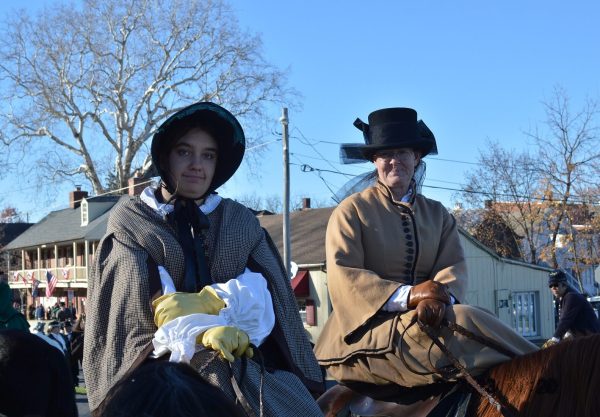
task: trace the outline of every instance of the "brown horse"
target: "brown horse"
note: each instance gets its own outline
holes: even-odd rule
[[[552,347],[522,356],[496,366],[478,379],[488,392],[504,406],[503,411],[499,410],[473,390],[468,408],[462,415],[476,417],[526,416],[590,417],[600,415],[600,335],[594,335],[560,343]],[[435,403],[428,405],[427,400],[421,403],[414,409],[394,402],[370,401],[369,398],[348,390],[334,387],[324,394],[318,401],[324,413],[328,417],[349,415],[402,417],[425,416],[432,410],[432,414],[441,415],[434,410]]]

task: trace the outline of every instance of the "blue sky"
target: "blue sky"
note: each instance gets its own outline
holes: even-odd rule
[[[530,145],[525,134],[537,125],[543,128],[544,115],[542,101],[550,98],[555,86],[561,85],[571,96],[573,108],[579,108],[586,97],[598,99],[600,94],[600,3],[596,1],[464,1],[381,1],[316,1],[232,0],[231,4],[243,28],[262,35],[265,59],[281,68],[289,68],[289,84],[302,94],[302,109],[290,108],[291,195],[296,199],[310,197],[321,203],[332,203],[330,189],[336,191],[348,178],[331,170],[355,175],[370,169],[370,165],[346,166],[338,164],[339,143],[362,141],[361,133],[351,125],[357,116],[365,120],[371,111],[385,107],[414,107],[436,136],[440,155],[428,158],[428,171],[423,193],[452,207],[455,193],[426,186],[460,189],[468,170],[475,168],[479,152],[488,140],[498,141],[508,149],[525,149]],[[281,195],[283,188],[281,142],[267,136],[262,163],[250,176],[246,165],[220,191],[222,195],[234,198],[253,193],[265,196]],[[39,219],[50,211],[21,201],[23,193],[1,197],[31,215],[30,220]],[[66,190],[51,209],[64,208],[67,203]],[[4,2],[0,7],[1,14],[18,2]],[[304,163],[322,172],[300,172]],[[281,109],[273,108],[273,121],[278,121]]]
[[[485,149],[486,140],[496,140],[509,149],[523,149],[530,145],[525,134],[537,125],[543,128],[544,114],[542,101],[550,98],[555,86],[561,85],[572,98],[573,107],[579,108],[586,97],[600,97],[600,3],[591,1],[461,1],[319,1],[289,2],[236,0],[232,4],[243,26],[262,34],[266,56],[277,65],[290,68],[290,83],[304,95],[303,110],[290,112],[292,163],[348,173],[364,172],[371,166],[343,166],[338,164],[338,145],[325,142],[360,142],[362,134],[351,125],[357,116],[365,120],[370,112],[379,108],[398,106],[413,107],[434,133],[438,142],[439,156],[429,158],[426,185],[460,189],[467,171],[475,168],[480,149]],[[235,193],[254,185],[281,193],[281,145],[274,143],[264,161],[274,174],[262,176],[262,181],[247,181],[242,171],[224,191]],[[291,193],[293,197],[311,197],[326,202],[332,194],[315,172],[301,172],[299,165],[291,165]],[[425,187],[424,193],[451,206],[455,203],[454,192]],[[341,175],[322,171],[322,176],[335,191],[347,180]]]

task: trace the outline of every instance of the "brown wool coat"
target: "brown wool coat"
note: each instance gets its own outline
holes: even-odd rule
[[[388,188],[379,184],[347,198],[332,213],[327,229],[326,244],[328,284],[333,310],[315,348],[317,358],[333,377],[341,381],[356,381],[380,383],[393,382],[408,386],[425,384],[433,381],[432,377],[419,377],[403,371],[398,352],[399,336],[413,317],[414,311],[399,314],[382,311],[382,307],[399,287],[405,284],[414,285],[431,279],[447,284],[452,294],[459,303],[463,300],[467,282],[466,266],[455,220],[439,202],[417,195],[412,203],[394,202]],[[519,336],[493,316],[479,309],[467,306],[456,306],[456,310],[448,307],[447,315],[471,330],[490,336],[509,340],[507,348],[522,354],[536,347]],[[416,363],[426,363],[428,345],[416,327],[409,332],[410,338],[405,338],[404,347]],[[481,345],[469,345],[468,352],[461,347],[460,355],[479,369],[507,360],[504,356],[491,351],[489,359],[481,360]],[[446,365],[440,354],[438,365]],[[447,334],[448,343],[453,343],[452,335]],[[377,377],[372,375],[377,367]]]

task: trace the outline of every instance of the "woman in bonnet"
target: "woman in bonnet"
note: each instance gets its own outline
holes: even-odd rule
[[[97,410],[114,384],[140,365],[165,358],[179,362],[189,362],[208,382],[219,387],[230,398],[239,400],[249,412],[269,416],[317,416],[320,412],[310,393],[318,394],[322,387],[322,375],[305,334],[293,293],[276,249],[253,214],[243,206],[214,192],[233,175],[241,163],[245,148],[244,132],[236,118],[227,110],[213,103],[199,102],[184,108],[167,119],[156,131],[151,146],[152,159],[161,180],[159,186],[146,188],[140,196],[124,197],[111,212],[106,233],[96,252],[92,276],[89,280],[83,366],[91,411]]]

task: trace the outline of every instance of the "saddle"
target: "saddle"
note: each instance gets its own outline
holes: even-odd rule
[[[322,412],[328,417],[351,415],[366,417],[465,417],[471,396],[471,390],[461,382],[453,383],[437,383],[421,387],[407,388],[394,385],[376,385],[360,383],[341,385],[337,385],[330,389],[317,400]]]

